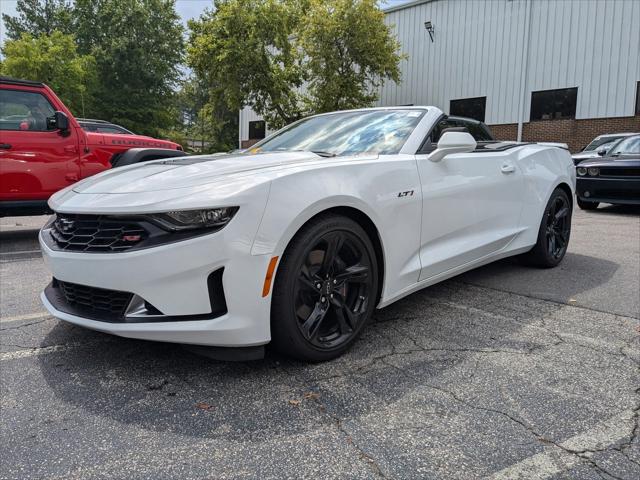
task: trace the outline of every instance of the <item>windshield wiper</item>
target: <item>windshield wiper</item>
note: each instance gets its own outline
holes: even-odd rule
[[[334,153],[323,151],[310,151],[313,153],[322,157],[333,157],[338,156]]]

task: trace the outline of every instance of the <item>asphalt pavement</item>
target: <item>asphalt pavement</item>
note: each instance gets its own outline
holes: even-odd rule
[[[348,354],[332,362],[308,365],[269,353],[265,360],[245,363],[218,362],[191,354],[177,345],[128,340],[78,328],[47,316],[37,297],[50,278],[37,249],[36,234],[45,217],[0,218],[0,478],[131,479],[431,478],[640,479],[640,209],[607,206],[594,212],[575,211],[570,249],[562,266],[551,270],[531,269],[513,260],[500,261],[414,294],[376,313],[375,320]]]

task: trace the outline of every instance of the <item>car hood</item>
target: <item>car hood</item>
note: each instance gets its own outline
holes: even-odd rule
[[[73,187],[73,191],[80,194],[116,194],[149,192],[194,187],[222,181],[231,177],[257,175],[266,170],[284,166],[293,166],[298,164],[327,163],[337,159],[321,157],[311,152],[277,152],[255,154],[247,153],[181,157],[141,163],[121,168],[112,169],[80,182]],[[348,160],[352,157],[339,157],[340,161]]]
[[[596,151],[592,151],[588,152],[583,152],[571,155],[573,159],[584,159],[595,158],[599,158],[599,156]]]
[[[607,157],[603,157],[588,161],[582,162],[577,166],[586,168],[591,167],[628,167],[632,166],[633,167],[640,166],[640,155],[626,155],[628,156]]]

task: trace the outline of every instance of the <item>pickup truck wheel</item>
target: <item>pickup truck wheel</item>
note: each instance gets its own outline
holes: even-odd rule
[[[272,337],[276,348],[282,353],[304,361],[318,362],[332,359],[341,355],[353,344],[372,315],[375,308],[378,278],[376,258],[373,246],[367,234],[355,221],[342,216],[329,215],[320,217],[308,224],[296,235],[287,248],[277,272],[272,301]]]

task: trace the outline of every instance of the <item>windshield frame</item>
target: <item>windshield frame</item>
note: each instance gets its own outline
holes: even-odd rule
[[[293,128],[299,124],[311,118],[342,114],[362,112],[363,113],[381,111],[419,111],[421,115],[413,130],[407,137],[397,152],[391,155],[402,154],[415,154],[422,139],[426,126],[433,122],[434,109],[422,106],[393,106],[389,107],[380,107],[337,111],[318,114],[302,118],[272,133],[251,147],[245,150],[246,152],[261,153],[261,147],[272,139]],[[279,150],[266,150],[263,153],[274,153]],[[386,155],[378,153],[370,153],[370,155]],[[354,155],[367,155],[367,153],[362,153]],[[334,158],[340,158],[340,153]]]

